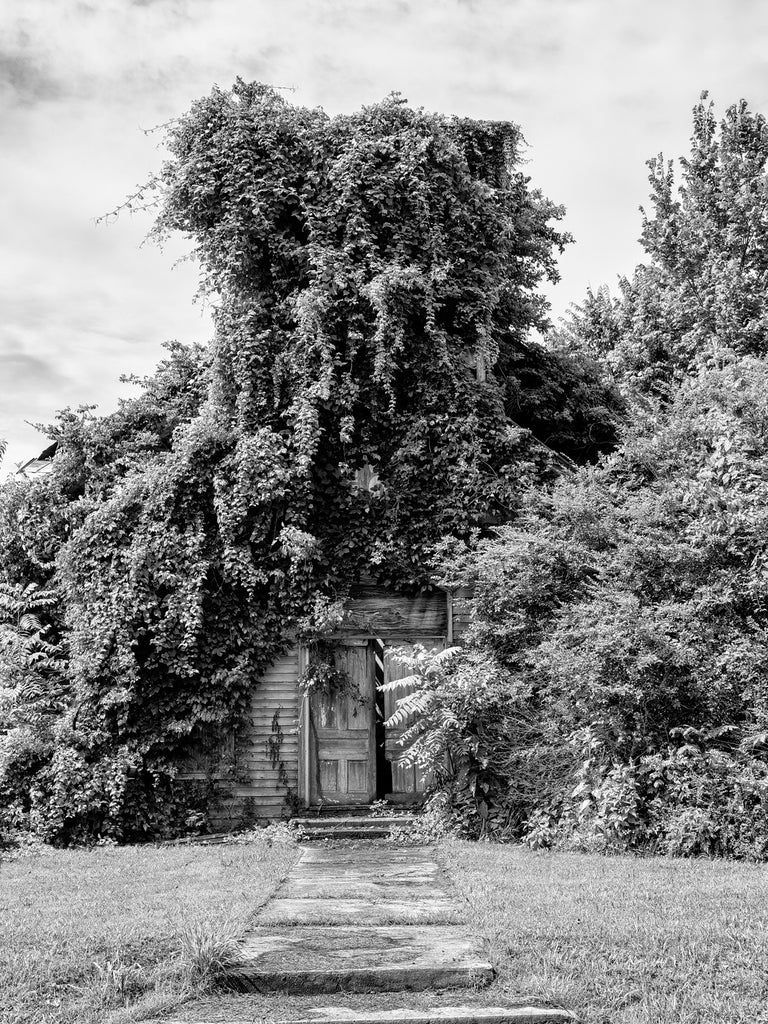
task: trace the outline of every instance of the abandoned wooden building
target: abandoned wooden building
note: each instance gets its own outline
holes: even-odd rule
[[[264,672],[253,688],[247,727],[233,748],[234,773],[220,777],[215,820],[221,828],[248,820],[280,819],[312,809],[317,811],[354,810],[381,798],[393,804],[416,806],[422,798],[425,784],[416,767],[397,763],[405,750],[399,742],[403,731],[385,725],[402,693],[382,693],[378,685],[410,674],[395,652],[409,652],[417,643],[429,649],[442,649],[454,643],[465,627],[467,619],[465,599],[442,590],[410,597],[395,594],[370,581],[353,586],[342,625],[322,643],[331,650],[336,669],[351,683],[335,694],[306,694],[299,683],[311,653],[307,646],[295,643]]]

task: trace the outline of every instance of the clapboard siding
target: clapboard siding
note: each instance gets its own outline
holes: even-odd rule
[[[300,694],[298,684],[300,669],[299,649],[296,645],[266,669],[254,684],[245,726],[237,739],[235,772],[221,787],[218,818],[224,824],[235,825],[250,818],[273,819],[289,816],[299,795],[299,771],[303,740],[299,735]],[[342,644],[367,643],[374,638],[380,638],[390,645],[421,643],[428,647],[443,646],[448,636],[448,599],[444,591],[408,596],[390,591],[366,577],[354,586],[346,603],[346,615],[332,637]],[[468,594],[457,592],[453,599],[453,634],[459,644],[469,621]]]
[[[299,692],[297,683],[299,674],[298,648],[294,647],[265,670],[254,686],[248,717],[249,726],[238,742],[238,781],[229,789],[236,802],[241,803],[247,799],[253,804],[248,810],[260,818],[284,817],[288,812],[287,796],[298,791],[298,734]]]

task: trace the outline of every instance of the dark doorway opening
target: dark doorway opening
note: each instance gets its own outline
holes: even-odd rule
[[[384,682],[384,642],[379,639],[373,640],[375,671],[375,729],[376,799],[383,799],[392,792],[393,784],[392,767],[390,761],[386,757],[386,736],[384,724],[386,718],[385,711],[385,695],[379,688]]]

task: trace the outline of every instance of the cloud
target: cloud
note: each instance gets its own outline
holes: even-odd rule
[[[4,97],[4,103],[28,106],[44,101],[63,98],[64,92],[62,85],[48,70],[37,63],[31,58],[21,53],[0,52],[0,90]]]
[[[68,382],[68,378],[40,357],[21,351],[11,351],[0,352],[0,379],[11,376],[15,379],[27,379],[32,380],[37,384],[47,388],[58,387]]]

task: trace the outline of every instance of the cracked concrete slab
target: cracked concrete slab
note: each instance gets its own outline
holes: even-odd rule
[[[360,845],[353,847],[327,847],[307,846],[303,847],[302,864],[306,866],[316,864],[331,864],[336,868],[347,866],[357,869],[371,868],[380,870],[384,867],[400,864],[408,866],[414,866],[420,863],[434,863],[434,848],[429,846],[387,847],[376,846],[366,847]]]
[[[372,926],[342,926],[262,927],[248,933],[241,947],[241,961],[230,969],[227,980],[244,990],[297,992],[370,991],[413,991],[488,984],[493,976],[492,968],[463,929],[450,925]]]
[[[385,898],[412,902],[439,894],[441,890],[440,880],[436,873],[433,877],[419,880],[404,878],[358,879],[347,877],[334,878],[323,875],[316,878],[296,878],[290,880],[290,888],[286,887],[280,890],[279,896],[316,898],[328,900],[355,898],[370,900]]]
[[[339,1007],[321,1007],[310,1009],[311,1017],[293,1018],[283,1021],[277,1016],[273,1024],[575,1024],[576,1019],[573,1014],[561,1009],[541,1007],[521,1004],[507,1007],[481,1006],[443,1006],[420,1010],[399,1008],[385,1011],[368,1012]],[[228,1024],[253,1024],[255,1018],[228,1016]],[[185,1019],[173,1018],[155,1024],[190,1024]],[[214,1024],[213,1020],[208,1022],[199,1021],[194,1024]]]
[[[442,875],[430,849],[418,848],[386,850],[307,847],[274,898],[258,917],[258,923],[302,923],[303,918],[312,918],[303,923],[317,923],[322,920],[345,922],[353,915],[352,924],[413,923],[453,919],[451,912],[453,904],[444,887]],[[284,901],[305,901],[303,907]]]

